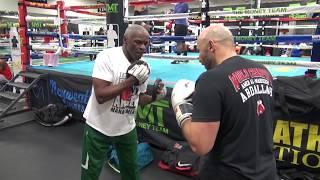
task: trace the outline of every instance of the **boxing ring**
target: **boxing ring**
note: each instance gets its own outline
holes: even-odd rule
[[[171,64],[172,61],[163,59],[146,57],[145,59],[151,67],[151,71],[150,84],[157,78],[162,78],[165,83],[170,87],[178,80],[183,78],[193,80],[195,81],[200,74],[205,71],[205,68],[201,65],[199,61],[195,60],[191,60],[188,62],[177,64]],[[93,61],[83,59],[82,61],[76,62],[65,60],[67,61],[63,61],[59,60],[63,63],[58,66],[53,67],[43,66],[39,65],[42,63],[34,63],[38,65],[32,67],[32,69],[41,70],[52,72],[52,71],[70,74],[86,76],[90,78],[91,76],[94,63]],[[295,76],[304,75],[304,73],[307,68],[299,67],[294,67],[274,65],[266,65],[271,72],[273,76]],[[260,61],[291,61],[289,62],[299,61],[310,62],[310,57],[285,57],[263,56],[242,55],[242,57],[253,60]],[[189,56],[194,57],[198,57],[199,53],[188,53]],[[173,53],[167,55],[174,55]]]
[[[162,78],[168,89],[168,93],[165,99],[151,103],[143,107],[139,106],[137,111],[136,122],[140,136],[145,141],[155,145],[164,144],[173,140],[180,141],[184,141],[180,128],[176,124],[175,116],[172,110],[170,97],[174,83],[179,79],[185,79],[196,80],[199,75],[206,70],[197,60],[191,60],[178,64],[172,64],[170,59],[144,57],[151,68],[151,74],[148,89],[150,93],[150,88],[156,78]],[[42,107],[49,103],[61,103],[67,106],[75,118],[84,120],[82,116],[91,93],[92,83],[91,75],[92,73],[94,62],[87,59],[81,60],[61,60],[59,65],[54,67],[43,66],[38,61],[37,65],[32,66],[27,70],[48,74],[48,79],[45,81],[41,81],[38,87],[32,90],[32,105],[35,107]],[[304,131],[309,131],[309,137],[318,136],[315,134],[310,134],[316,127],[320,127],[318,119],[319,111],[312,114],[296,116],[287,116],[280,113],[275,117],[275,134],[274,138],[275,144],[276,159],[285,166],[302,167],[307,167],[313,170],[317,171],[317,163],[320,162],[320,157],[316,151],[306,150],[305,143],[312,144],[318,141],[311,139],[304,139],[308,136],[305,132],[295,139],[299,139],[303,142],[303,146],[297,147],[294,145],[283,144],[283,140],[287,140],[294,134],[289,134],[290,137],[285,136],[286,128],[295,128],[294,132],[300,132],[298,125],[302,126]],[[276,65],[266,65],[274,77],[281,76],[303,76],[307,67],[295,67]],[[280,61],[301,62],[309,62],[311,58],[276,57],[260,56],[242,56],[256,61],[266,62],[267,61],[273,62],[276,60]],[[189,58],[196,58],[199,53],[188,53]],[[294,160],[301,163],[301,165],[297,165],[290,163]],[[301,153],[292,157],[293,152],[299,152]],[[173,54],[166,54],[165,55],[170,56]]]
[[[179,128],[176,123],[174,114],[172,110],[170,97],[173,86],[177,80],[182,79],[196,80],[200,74],[204,72],[205,68],[197,61],[198,53],[192,53],[188,52],[188,56],[180,64],[171,64],[173,60],[182,58],[171,54],[146,54],[145,59],[151,67],[151,73],[148,90],[152,86],[155,78],[161,78],[168,88],[168,93],[165,99],[157,101],[142,107],[138,107],[136,123],[139,130],[145,140],[155,144],[160,143],[166,138],[170,138],[183,141],[184,139]],[[87,59],[67,59],[60,58],[60,65],[52,67],[43,66],[41,62],[33,61],[27,70],[33,72],[43,73],[48,74],[48,79],[40,81],[37,88],[32,89],[31,96],[32,106],[36,108],[42,107],[50,103],[61,103],[67,107],[76,119],[83,119],[82,116],[91,93],[92,84],[92,80],[91,76],[93,68],[94,62]],[[310,116],[280,116],[274,117],[275,125],[275,151],[278,153],[276,159],[279,161],[284,162],[294,167],[307,167],[315,171],[319,170],[320,166],[319,141],[315,138],[320,136],[314,132],[320,129],[318,118],[319,112]],[[217,23],[229,22],[229,20],[210,20],[209,16],[246,17],[256,17],[274,15],[287,15],[297,13],[305,13],[320,12],[320,5],[315,5],[306,7],[296,7],[262,8],[258,10],[250,9],[238,11],[209,11],[209,7],[206,11],[179,14],[132,16],[128,16],[127,12],[124,18],[124,22],[141,21],[162,20],[188,18],[201,26],[206,21]],[[271,73],[275,77],[284,76],[288,77],[299,76],[303,76],[306,70],[311,67],[310,58],[306,57],[295,58],[291,57],[259,56],[242,56],[248,59],[259,61],[267,66]],[[235,43],[246,43],[251,46],[271,46],[275,48],[281,43],[291,44],[286,48],[291,48],[297,43],[308,43],[309,47],[314,42],[320,42],[320,35],[280,36],[277,35],[267,36],[263,33],[260,37],[256,34],[251,36],[240,36],[235,36]],[[29,44],[27,37],[38,36],[53,37],[59,40],[59,45],[48,49],[55,50],[60,47],[64,53],[77,52],[86,54],[97,54],[99,50],[93,48],[85,50],[82,48],[77,49],[72,47],[65,47],[69,39],[105,39],[108,37],[99,35],[87,36],[69,34],[65,31],[66,27],[66,21],[60,24],[59,33],[40,33],[28,32],[27,29],[20,29],[24,44]],[[197,38],[192,36],[183,37],[165,36],[151,37],[151,41],[158,41],[162,43],[170,41],[196,41]],[[284,18],[265,18],[258,19],[250,18],[249,22],[270,21],[283,22],[290,21],[297,21],[300,19]],[[84,12],[76,6],[65,8],[63,3],[45,7],[49,9],[59,9],[72,10],[76,12]],[[275,27],[263,24],[247,27],[241,26],[242,29],[270,29]],[[26,54],[22,57],[25,66],[29,65],[29,56],[27,47],[23,47]],[[19,7],[21,11],[26,12],[26,6],[39,7],[39,5],[27,3]],[[298,28],[313,28],[316,26],[312,25],[310,26],[302,26]],[[80,7],[86,9],[95,8],[98,6],[90,6],[88,7]],[[62,19],[66,18],[64,14],[57,14]],[[20,17],[26,25],[27,22],[21,14]],[[297,133],[301,137],[295,137],[296,134],[290,134],[292,131]],[[315,69],[319,69],[320,65],[314,63]],[[285,29],[297,28],[298,27],[288,26]],[[303,20],[320,20],[315,18],[305,19]],[[244,22],[247,20],[237,20],[233,22]],[[230,27],[230,29],[237,29],[237,27]],[[162,135],[161,140],[156,138]],[[302,141],[303,139],[303,143],[296,143]],[[305,144],[308,144],[308,150]]]

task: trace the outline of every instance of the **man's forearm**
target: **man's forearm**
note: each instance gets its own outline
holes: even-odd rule
[[[201,155],[201,153],[199,151],[199,147],[198,143],[200,142],[199,138],[198,140],[194,133],[196,132],[194,131],[193,131],[192,127],[192,123],[191,119],[186,119],[184,123],[182,124],[181,129],[184,136],[191,148],[193,152],[195,152],[197,154]]]
[[[104,88],[99,89],[101,90],[96,90],[96,96],[99,103],[101,104],[119,95],[126,89],[132,87],[135,82],[136,82],[135,79],[131,78],[129,78],[124,81],[116,85],[111,85]]]
[[[140,94],[139,99],[139,105],[143,105],[141,106],[149,104],[153,102],[152,98],[153,97],[149,95],[142,93],[144,94]]]

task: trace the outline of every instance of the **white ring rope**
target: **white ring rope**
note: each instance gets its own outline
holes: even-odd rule
[[[144,54],[143,57],[152,58],[163,59],[167,59],[182,60],[182,61],[185,60],[198,60],[198,57],[194,56],[194,57],[183,56],[171,55],[166,55],[155,53],[151,53],[149,54]]]
[[[298,61],[282,60],[259,60],[256,62],[261,62],[262,64],[269,65],[277,65],[290,66],[301,67],[316,70],[320,69],[320,62],[314,62],[302,61]]]
[[[82,21],[86,22],[91,21],[106,21],[106,17],[96,16],[98,17],[94,17],[86,18],[88,17],[84,18],[78,18],[68,19],[68,21],[72,23],[73,22],[77,22]]]
[[[256,44],[236,44],[240,46],[251,47],[258,47],[258,46],[274,48],[285,49],[312,49],[312,45],[309,45],[302,43],[299,45],[274,45]],[[151,47],[159,47],[172,46],[176,46],[177,43],[176,42],[173,42],[169,43],[164,43],[154,44],[150,44]],[[188,45],[193,46],[198,44],[195,42],[185,42],[187,46]]]
[[[320,12],[320,5],[315,5],[311,6],[307,6],[291,7],[281,7],[269,8],[249,9],[240,10],[224,11],[210,11],[209,10],[208,15],[215,16],[226,16],[230,17],[249,16],[275,16],[293,14],[297,14],[301,13],[305,14],[306,12],[311,13]]]
[[[56,51],[58,50],[59,46],[55,45],[45,44],[33,44],[32,46],[31,44],[31,49],[37,51]]]
[[[164,14],[154,15],[148,15],[136,16],[132,16],[124,17],[124,21],[126,22],[135,21],[146,21],[159,20],[163,20],[168,21],[170,19],[175,19],[188,18],[194,16],[196,16],[195,17],[200,15],[199,12],[195,12],[191,13],[186,13],[172,14],[168,14],[162,15]]]
[[[312,49],[312,46],[310,45],[305,44],[301,43],[300,45],[273,45],[257,44],[238,44],[239,46],[252,47],[262,46],[263,47],[277,48],[284,49]]]
[[[291,66],[300,67],[318,70],[319,68],[320,70],[320,62],[315,62],[299,61],[281,60],[257,60],[253,59],[253,60],[261,63],[267,65],[274,65]],[[168,59],[184,61],[193,60],[199,60],[198,57],[177,56],[175,55],[165,55],[154,53],[150,53],[152,54],[144,54],[143,57],[151,58],[164,59]]]
[[[168,42],[164,43],[158,43],[160,44],[154,43],[150,44],[151,47],[160,47],[171,46],[175,46],[178,44],[176,42],[166,43]],[[184,43],[189,46],[193,46],[197,45],[196,41],[192,42],[188,42],[190,41]]]
[[[68,19],[68,22],[74,24],[81,24],[88,25],[97,26],[101,26],[105,27],[107,26],[106,23],[106,17],[96,17],[94,18],[82,18]]]
[[[260,29],[264,28],[269,29],[314,29],[318,26],[316,25],[283,25],[279,26],[224,26],[230,29]]]
[[[54,21],[58,18],[56,17],[46,17],[42,16],[40,17],[27,15],[26,18],[27,21]]]
[[[311,13],[313,13],[320,12],[320,5],[315,5],[311,6],[289,7],[264,8],[256,9],[235,10],[229,11],[209,11],[208,14],[210,16],[218,16],[216,17],[223,16],[232,17],[253,16],[275,16],[293,14],[297,14],[301,13],[305,14],[306,12]],[[197,17],[201,19],[201,12],[193,12],[189,13],[169,14],[167,14],[147,15],[135,16],[128,16],[124,17],[124,21],[126,22],[135,21],[142,21],[163,20],[167,21],[170,19],[180,19],[184,18]]]

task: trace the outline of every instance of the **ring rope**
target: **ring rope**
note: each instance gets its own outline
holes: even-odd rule
[[[315,5],[311,6],[289,7],[264,8],[256,9],[235,10],[229,11],[209,11],[207,15],[219,17],[220,16],[234,17],[251,16],[276,16],[283,15],[304,13],[308,12],[309,13],[313,13],[320,12],[320,5]],[[145,21],[160,20],[177,19],[186,18],[197,17],[201,17],[201,12],[193,12],[189,13],[167,14],[148,15],[132,16],[128,16],[124,17],[124,21],[126,22],[135,21]]]
[[[293,66],[306,68],[313,69],[317,70],[320,69],[320,62],[314,62],[298,61],[280,60],[259,60],[253,59],[253,60],[261,63],[267,65],[274,65]],[[168,59],[185,61],[192,60],[199,60],[199,58],[195,56],[195,57],[180,56],[170,55],[165,55],[153,53],[149,53],[151,54],[144,54],[143,57],[151,58],[164,59]]]
[[[293,18],[287,17],[289,18],[258,18],[242,19],[213,19],[209,21],[212,23],[226,23],[231,22],[229,23],[240,22],[259,22],[266,21],[283,22],[300,21],[319,21],[320,19],[320,18]],[[199,24],[203,21],[196,19],[189,19],[189,23]]]
[[[316,25],[282,25],[280,26],[241,26],[241,29],[260,29],[264,28],[269,29],[314,29],[318,26]],[[240,27],[238,26],[224,26],[230,29],[240,29]]]
[[[234,36],[234,41],[238,43],[276,43],[280,42],[293,43],[300,43],[319,42],[320,40],[320,35],[286,35],[284,36]],[[165,41],[196,41],[198,37],[194,36],[150,36],[151,41],[160,41],[158,42]]]
[[[311,5],[313,6],[309,6],[289,7],[281,7],[269,8],[249,9],[240,10],[224,11],[209,11],[208,14],[212,16],[226,16],[230,17],[249,16],[275,16],[293,14],[299,14],[308,12],[309,13],[313,13],[320,12],[320,5]]]
[[[257,44],[237,44],[238,46],[253,47],[258,47],[258,46],[274,48],[287,49],[312,49],[312,47],[313,46],[304,44],[298,45],[273,45]],[[159,47],[172,46],[176,46],[177,44],[176,42],[173,42],[169,43],[165,43],[153,44],[149,44],[153,47]],[[195,42],[186,42],[187,45],[197,45],[197,43]]]

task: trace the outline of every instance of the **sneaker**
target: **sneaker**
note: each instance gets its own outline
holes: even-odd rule
[[[170,63],[173,64],[179,64],[181,62],[178,60],[174,60]]]
[[[305,77],[313,78],[317,78],[317,75],[312,73],[305,73]]]
[[[185,52],[184,51],[183,56],[187,56],[187,52]]]
[[[317,71],[315,70],[308,70],[305,72],[305,76],[308,77],[313,78],[317,78]]]

